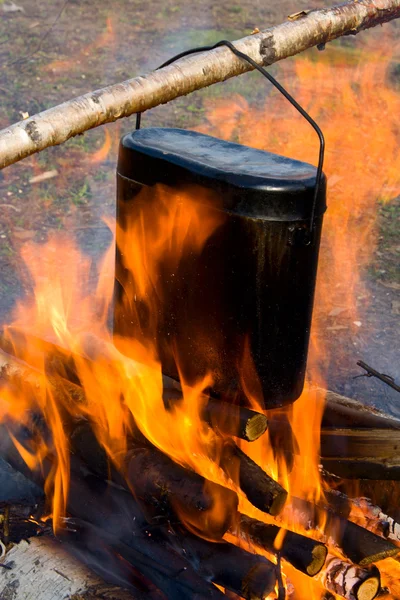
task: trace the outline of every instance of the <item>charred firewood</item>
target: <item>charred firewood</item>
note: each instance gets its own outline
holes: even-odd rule
[[[324,392],[322,389],[320,393],[325,394],[325,408],[322,423],[322,429],[333,429],[337,428],[344,429],[383,429],[400,430],[400,419],[388,415],[365,405],[354,399],[345,397],[330,391]]]
[[[352,505],[350,498],[345,494],[337,490],[333,489],[325,489],[323,492],[323,496],[318,503],[326,510],[332,512],[336,515],[342,518],[346,519],[350,516]]]
[[[145,496],[147,507],[158,503],[158,509],[170,502],[178,513],[185,516],[194,527],[198,527],[208,519],[213,510],[212,497],[218,496],[225,506],[224,513],[234,515],[238,503],[235,493],[214,483],[207,482],[208,497],[205,501],[204,479],[178,465],[158,451],[149,447],[132,448],[129,460],[124,461],[127,466],[126,477],[138,497]],[[287,492],[233,444],[225,447],[222,461],[228,474],[233,478],[233,470],[239,465],[239,483],[251,502],[260,509],[275,515],[279,513],[287,497]],[[83,458],[89,462],[91,467],[98,473],[99,468],[103,470],[102,476],[107,477],[105,470],[108,466],[104,451],[92,452],[97,443],[93,435],[79,436],[79,430],[83,427],[87,435],[90,425],[79,425],[78,431],[69,433],[73,449]],[[83,391],[80,387],[58,376],[50,378],[49,383],[55,395],[66,394],[79,404],[85,402]],[[12,369],[13,377],[17,375],[22,363],[16,359],[2,353],[5,375]],[[214,533],[208,532],[208,535],[221,536],[231,524],[227,516],[218,526]],[[31,367],[23,365],[23,372],[35,386],[39,376]],[[83,449],[79,443],[83,441],[84,446],[91,442],[91,450]],[[109,351],[108,344],[105,349]]]
[[[57,529],[59,536],[75,544],[75,553],[98,574],[119,585],[125,585],[133,579],[132,567],[144,577],[155,584],[170,600],[174,600],[179,597],[185,600],[208,598],[213,600],[224,597],[211,583],[207,582],[195,572],[191,565],[169,547],[161,544],[153,537],[143,514],[131,495],[125,491],[111,485],[92,476],[85,475],[85,466],[75,457],[71,457],[71,474],[67,510],[73,518],[65,520],[65,527]],[[40,470],[32,471],[25,465],[24,473],[38,484],[43,486],[47,473],[52,467],[50,459],[45,459]],[[16,466],[21,466],[18,456],[18,452],[10,441],[7,459]],[[4,428],[0,437],[4,449],[7,432]],[[112,564],[112,573],[108,571]]]
[[[216,399],[210,398],[204,410],[204,418],[215,430],[231,436],[237,437],[249,442],[255,441],[261,437],[267,429],[268,425],[267,417],[263,414],[249,409],[245,407],[236,406]]]
[[[88,362],[97,355],[119,354],[113,346],[92,335],[85,336],[86,346],[89,356],[85,358],[74,354],[58,345],[47,340],[43,340],[31,335],[27,336],[15,328],[10,328],[7,336],[0,334],[0,347],[6,352],[18,356],[19,348],[23,348],[28,338],[30,349],[35,350],[38,356],[45,352],[45,369],[50,376],[55,375],[79,385],[80,383],[76,362],[78,358],[81,363],[84,359]],[[251,442],[256,440],[267,431],[268,423],[267,417],[263,414],[249,409],[211,398],[204,397],[205,401],[202,417],[204,421],[208,422],[216,431]],[[163,396],[166,407],[171,406],[182,398],[182,391],[179,383],[168,376],[163,376],[164,391]]]
[[[174,526],[162,524],[149,525],[144,518],[141,508],[132,496],[126,492],[92,476],[79,474],[81,463],[73,458],[70,498],[68,508],[70,512],[106,531],[111,534],[126,546],[141,549],[140,538],[144,539],[145,548],[156,548],[161,561],[163,551],[171,552],[173,561],[176,554],[189,563],[199,576],[238,593],[243,597],[253,600],[262,600],[273,590],[276,579],[276,570],[274,565],[263,557],[251,554],[240,548],[226,542],[210,542],[191,534],[178,524]],[[123,546],[118,546],[119,550],[124,551]],[[169,564],[167,557],[162,560]]]
[[[247,539],[253,544],[261,547],[272,553],[277,553],[278,549],[282,558],[288,562],[298,570],[310,576],[314,576],[319,573],[324,565],[327,554],[327,547],[323,544],[305,536],[286,530],[278,548],[275,547],[278,535],[281,531],[281,528],[275,525],[267,524],[244,515],[240,515],[240,519],[237,528],[237,534]]]
[[[155,448],[147,446],[131,448],[125,459],[126,470],[125,476],[135,496],[140,503],[150,519],[158,518],[161,513],[166,514],[171,507],[186,524],[212,538],[221,538],[232,524],[236,514],[238,503],[238,499],[235,492],[218,484],[206,480],[198,474],[183,467]]]
[[[171,549],[160,546],[157,540],[152,541],[151,537],[138,536],[136,548],[129,546],[107,530],[78,518],[74,518],[68,523],[66,528],[58,533],[59,538],[68,542],[73,546],[74,554],[98,574],[107,580],[112,581],[132,589],[132,580],[138,580],[137,571],[141,574],[147,582],[152,582],[170,600],[178,598],[185,600],[201,600],[205,599],[214,600],[222,599],[224,595],[212,584],[197,574],[188,561],[183,559]],[[136,572],[132,574],[132,566]]]
[[[234,442],[227,440],[223,448],[220,460],[220,464],[223,469],[235,483],[239,483],[240,488],[246,495],[248,499],[256,508],[273,516],[279,515],[287,499],[287,492],[279,483],[274,480],[260,467],[237,446]]]
[[[332,555],[328,555],[326,567],[318,577],[324,586],[330,591],[348,600],[374,600],[380,589],[380,575],[379,570],[375,567],[367,569],[346,562]]]
[[[238,406],[213,398],[208,398],[204,397],[204,406],[201,417],[205,421],[217,432],[242,439],[251,442],[255,441],[261,437],[267,429],[268,425],[267,417],[263,414],[244,407]],[[164,387],[163,396],[164,402],[167,408],[171,407],[182,399],[182,393],[179,383],[164,375],[163,380]]]
[[[58,536],[72,544],[74,554],[108,580],[124,586],[132,578],[131,565],[136,569],[136,580],[139,572],[150,580],[172,600],[176,598],[215,598],[223,596],[208,583],[212,581],[239,594],[246,599],[262,600],[273,590],[276,580],[276,567],[263,557],[251,554],[226,542],[213,543],[194,536],[178,525],[173,531],[170,526],[149,526],[139,506],[130,494],[95,477],[86,474],[82,463],[73,456],[72,464],[68,511],[74,518],[66,520],[66,527],[59,530]]]
[[[255,441],[266,431],[268,424],[267,417],[263,414],[244,407],[235,406],[231,404],[211,398],[205,399],[205,406],[201,417],[217,431],[249,441]],[[30,335],[28,339],[31,347],[35,349],[38,354],[46,352],[45,367],[48,374],[58,375],[62,378],[79,385],[80,381],[76,365],[77,356],[54,343]],[[179,383],[165,375],[163,379],[164,389],[164,401],[167,406],[171,406],[182,398],[182,393]],[[18,344],[23,348],[24,335],[14,328],[9,331],[9,338],[0,335],[0,347],[10,354],[18,353]],[[116,352],[112,346],[94,336],[86,336],[89,354],[93,357],[99,353],[103,356],[105,352]],[[79,361],[85,360],[81,355]],[[10,336],[14,340],[14,344],[10,340]],[[85,358],[89,362],[91,358]]]
[[[400,552],[400,548],[387,540],[362,527],[351,521],[346,521],[342,526],[338,534],[335,535],[339,545],[343,550],[346,556],[353,562],[362,566],[366,566],[385,558],[396,556]]]
[[[293,497],[291,506],[296,521],[307,529],[322,529],[327,540],[332,541],[341,549],[349,560],[361,566],[366,566],[385,558],[396,556],[400,551],[400,549],[392,543],[385,539],[347,519],[341,518],[331,511],[325,509],[303,500]]]
[[[166,538],[174,549],[190,562],[203,577],[214,582],[248,600],[263,600],[273,591],[277,578],[276,565],[260,555],[250,553],[228,542],[213,543],[192,535],[181,528],[176,528],[173,532],[170,528]]]

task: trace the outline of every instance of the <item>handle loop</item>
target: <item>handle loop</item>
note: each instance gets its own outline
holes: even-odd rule
[[[191,54],[201,52],[209,51],[222,46],[226,46],[239,58],[249,63],[253,68],[257,70],[272,83],[275,87],[309,123],[313,128],[317,134],[320,142],[318,163],[311,215],[310,217],[309,234],[312,233],[317,200],[322,178],[322,172],[324,160],[325,146],[325,142],[323,134],[319,126],[307,112],[268,71],[256,63],[251,57],[240,51],[229,41],[225,40],[221,40],[214,45],[198,47],[179,53],[162,64],[156,70],[168,66],[177,60]],[[139,130],[141,126],[141,117],[142,113],[137,113],[136,118],[136,130]],[[308,243],[312,243],[310,234]]]

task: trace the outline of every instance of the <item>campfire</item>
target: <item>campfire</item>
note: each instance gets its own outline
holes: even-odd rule
[[[364,600],[400,598],[400,527],[393,509],[398,497],[397,443],[400,421],[326,390],[327,351],[318,328],[321,307],[338,295],[357,328],[355,297],[359,274],[353,271],[360,249],[373,249],[371,221],[363,217],[376,193],[374,175],[363,171],[353,215],[348,204],[333,202],[331,217],[328,194],[327,233],[321,227],[326,208],[324,174],[315,195],[316,175],[313,140],[304,129],[296,139],[297,119],[282,118],[271,96],[278,118],[266,122],[239,97],[229,104],[213,102],[201,131],[151,128],[131,132],[121,140],[117,174],[117,220],[108,224],[115,237],[101,263],[94,267],[70,236],[59,234],[40,246],[28,242],[21,248],[26,285],[33,293],[18,303],[11,323],[3,327],[0,337],[0,457],[34,486],[34,500],[28,492],[4,508],[2,572],[6,578],[20,539],[31,538],[45,555],[63,549],[115,587],[115,597],[167,599],[222,598],[258,600]],[[380,159],[388,198],[393,196],[398,131],[386,123],[386,155]],[[352,146],[318,104],[323,128],[338,153]],[[355,115],[344,82],[341,108],[350,139],[360,125],[362,113]],[[330,192],[351,197],[344,172],[333,168],[329,152],[325,173],[334,180]],[[310,97],[316,76],[310,63],[299,61],[297,67],[305,100]],[[381,113],[383,104],[400,101],[388,88],[370,108],[364,128]],[[365,91],[378,79],[384,88],[385,73],[378,60],[374,69],[360,75]],[[321,230],[322,252],[316,296],[317,317],[310,334]],[[69,581],[81,567],[63,570],[61,557],[48,564]],[[315,66],[321,81],[332,81],[332,67],[322,63]],[[109,135],[94,160],[104,160],[111,146]],[[363,245],[350,227],[357,220]]]

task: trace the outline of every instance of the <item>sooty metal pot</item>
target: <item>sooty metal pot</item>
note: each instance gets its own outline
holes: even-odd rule
[[[147,128],[127,135],[121,140],[117,178],[117,219],[118,223],[114,325],[116,335],[145,341],[150,339],[155,346],[165,374],[177,378],[179,373],[188,383],[194,383],[208,373],[212,376],[211,392],[237,403],[248,404],[250,395],[254,396],[267,408],[282,406],[297,399],[303,390],[313,304],[322,221],[326,206],[326,181],[323,175],[315,198],[317,168],[309,164],[190,131],[177,129]],[[140,219],[143,197],[149,202],[161,185],[172,194],[187,190],[204,190],[210,211],[220,216],[219,223],[199,251],[183,256],[171,273],[168,256],[161,263],[155,296],[161,300],[156,309],[156,327],[145,302],[126,302],[126,288],[138,285],[128,267],[120,239],[132,212]]]

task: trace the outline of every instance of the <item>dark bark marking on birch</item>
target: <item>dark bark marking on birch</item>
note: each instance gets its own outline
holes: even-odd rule
[[[32,122],[27,123],[25,129],[32,141],[36,144],[36,143],[40,143],[42,138],[39,130],[37,125],[35,121],[30,121]]]
[[[20,580],[16,579],[6,584],[1,593],[1,600],[18,600],[18,595],[19,581]]]
[[[96,104],[100,104],[99,95],[102,95],[99,93],[93,93],[91,97],[92,101],[96,103]]]
[[[276,55],[276,51],[274,43],[274,38],[273,34],[269,34],[267,37],[261,40],[260,47],[260,53],[263,59],[263,66],[267,66],[275,62]]]

